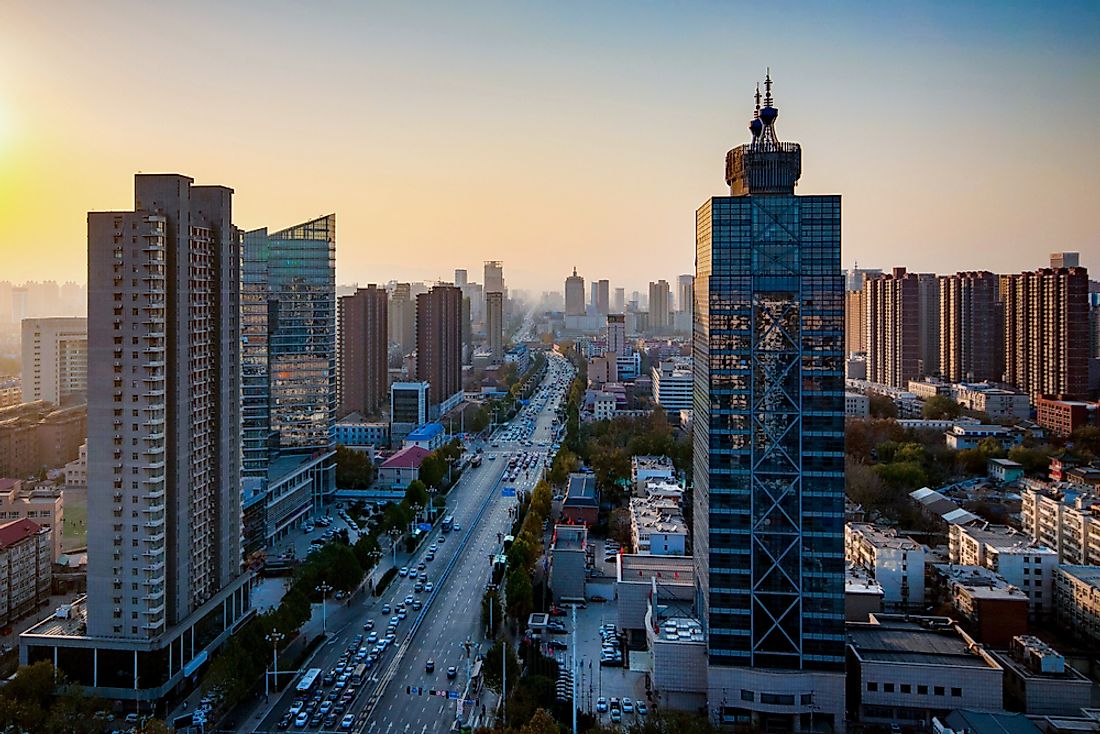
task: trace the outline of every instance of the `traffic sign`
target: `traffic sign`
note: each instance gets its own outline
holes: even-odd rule
[[[501,491],[501,497],[516,497],[516,489],[513,487],[504,487]]]
[[[431,531],[433,526],[429,523],[419,523],[418,528],[419,530],[426,533]]]
[[[448,698],[452,700],[458,700],[460,695],[459,692],[455,690],[450,690],[452,691],[448,691]]]

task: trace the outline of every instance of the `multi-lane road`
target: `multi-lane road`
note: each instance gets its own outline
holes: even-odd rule
[[[407,563],[414,570],[421,562],[434,590],[416,593],[412,576],[396,577],[384,594],[328,613],[328,639],[306,667],[330,671],[370,619],[381,636],[400,602],[410,595],[424,606],[420,611],[408,610],[408,617],[397,625],[396,638],[371,669],[368,679],[356,689],[347,711],[355,719],[349,731],[373,734],[425,734],[450,730],[456,718],[456,701],[432,695],[409,695],[408,687],[463,691],[467,684],[468,660],[487,649],[481,623],[481,601],[490,573],[489,556],[500,548],[499,535],[507,532],[511,524],[510,514],[517,501],[514,496],[504,496],[503,489],[529,490],[536,484],[555,432],[552,424],[562,391],[555,386],[559,377],[567,378],[571,369],[563,358],[551,357],[543,384],[550,394],[534,417],[531,433],[521,427],[524,417],[498,429],[493,440],[484,446],[482,466],[469,469],[447,496],[447,513],[453,516],[458,529],[445,535],[437,528]],[[292,682],[253,732],[274,732],[290,709],[296,696]],[[533,455],[539,458],[511,480],[507,469],[511,456]],[[438,547],[430,563],[425,557],[432,543]],[[319,731],[341,731],[338,717],[336,726],[323,727]],[[455,666],[457,677],[448,681],[447,669]],[[428,659],[434,661],[434,673],[425,671]],[[317,687],[327,696],[333,688]],[[290,731],[303,731],[291,722]]]

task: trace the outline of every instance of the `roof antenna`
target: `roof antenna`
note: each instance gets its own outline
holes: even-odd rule
[[[765,96],[765,106],[771,106],[773,100],[771,91],[772,81],[770,78],[770,67],[767,67],[765,86],[766,93]]]
[[[754,118],[759,118],[760,111],[761,107],[761,97],[759,81],[756,85],[755,98],[755,107]]]

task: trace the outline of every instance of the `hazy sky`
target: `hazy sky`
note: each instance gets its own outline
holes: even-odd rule
[[[0,279],[85,279],[86,211],[131,207],[133,173],[170,171],[234,188],[237,225],[278,228],[336,211],[339,282],[444,277],[463,266],[479,281],[483,259],[503,259],[510,287],[558,290],[574,263],[587,279],[606,277],[630,290],[694,269],[694,210],[708,195],[723,195],[725,150],[747,140],[753,86],[770,64],[775,81],[780,137],[804,145],[800,193],[842,193],[844,262],[942,272],[980,268],[1007,272],[1041,266],[1052,249],[1080,250],[1085,264],[1100,275],[1100,3],[700,2],[305,3],[301,2],[0,2]]]

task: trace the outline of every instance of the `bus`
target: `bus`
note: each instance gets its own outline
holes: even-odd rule
[[[453,516],[449,515],[445,516],[442,522],[442,532],[449,533],[453,529],[454,525],[454,520]]]
[[[366,680],[367,666],[363,663],[359,663],[355,668],[351,674],[349,683],[352,685],[359,686]]]
[[[296,688],[297,694],[308,694],[314,689],[322,672],[320,668],[312,668],[307,670],[297,684]]]

